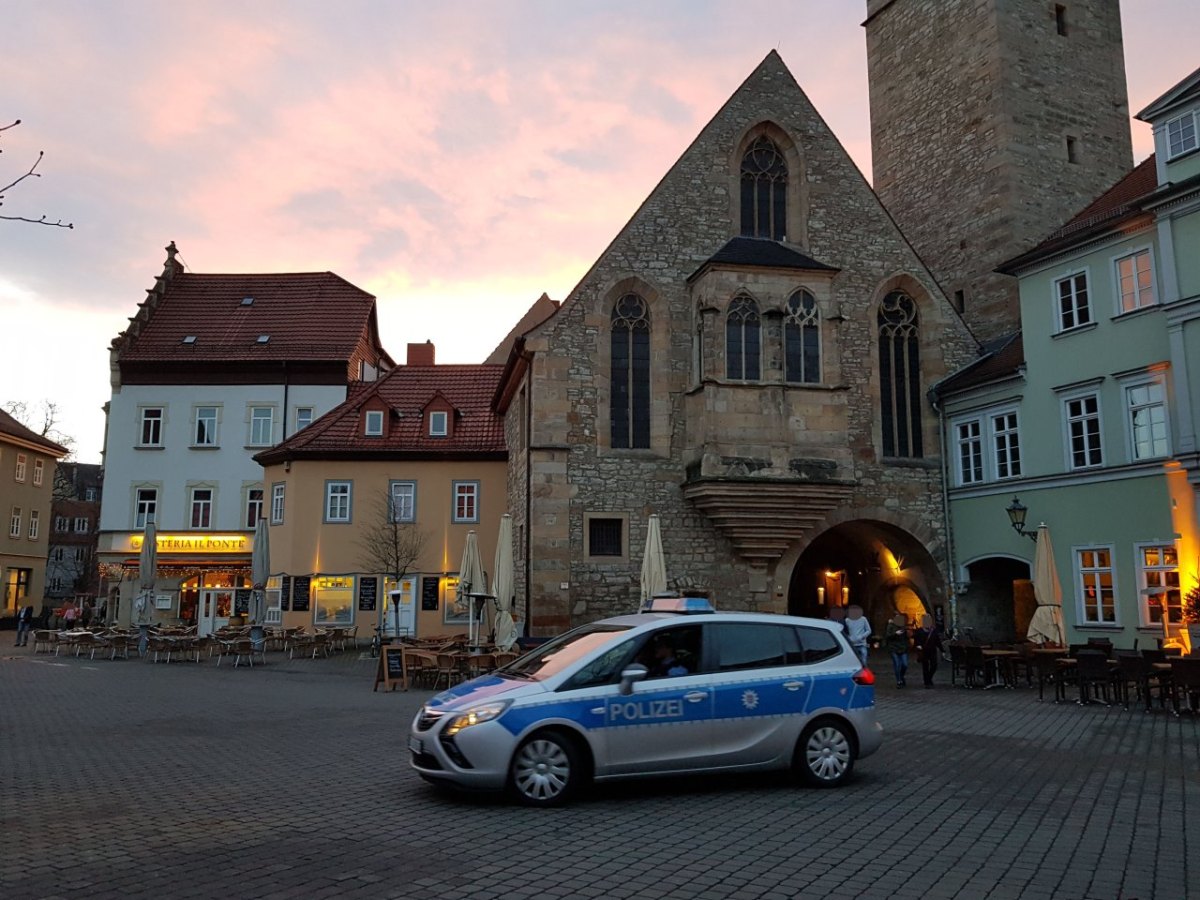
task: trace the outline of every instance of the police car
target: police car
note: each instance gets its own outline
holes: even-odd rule
[[[863,667],[835,624],[819,620],[765,614],[715,613],[707,600],[680,598],[652,603],[651,611],[593,622],[557,637],[493,673],[458,685],[431,698],[412,721],[409,744],[413,769],[431,783],[471,790],[506,790],[528,805],[549,806],[566,802],[587,782],[639,776],[790,769],[814,787],[834,787],[849,779],[856,761],[879,748],[883,734],[876,720],[872,672]]]

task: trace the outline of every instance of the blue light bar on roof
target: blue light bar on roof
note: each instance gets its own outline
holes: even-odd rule
[[[696,614],[711,613],[715,611],[708,599],[695,597],[653,597],[649,603],[648,612],[670,612],[684,614]]]

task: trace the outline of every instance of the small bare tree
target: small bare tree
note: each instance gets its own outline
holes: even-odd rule
[[[31,430],[67,449],[68,453],[63,457],[64,461],[71,461],[74,455],[75,438],[64,433],[58,428],[61,412],[56,402],[46,399],[33,404],[26,401],[12,400],[3,403],[0,407],[20,423]]]
[[[415,523],[401,520],[390,492],[384,492],[377,500],[372,518],[362,531],[357,541],[361,552],[360,563],[368,572],[380,572],[394,580],[397,586],[406,575],[415,570],[424,548],[428,535],[417,528]],[[398,604],[393,604],[396,634],[399,635],[400,621]]]
[[[28,170],[14,180],[0,187],[0,206],[3,206],[7,192],[29,178],[40,178],[41,174],[36,171],[44,155],[44,151],[39,151],[35,160]],[[52,221],[44,214],[37,218],[31,218],[19,215],[0,214],[0,220],[9,220],[69,229],[73,229],[73,223],[65,223],[60,219]],[[0,126],[0,135],[22,123],[18,119],[9,124]]]

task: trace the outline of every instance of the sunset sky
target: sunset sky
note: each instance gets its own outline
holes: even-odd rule
[[[383,343],[401,361],[406,341],[434,341],[440,362],[480,362],[541,292],[562,299],[707,121],[769,50],[775,48],[863,171],[871,175],[862,0],[610,2],[242,2],[40,2],[8,5],[0,67],[0,124],[24,120],[0,138],[0,185],[18,176],[44,150],[41,175],[10,190],[0,211],[74,222],[74,231],[0,221],[0,307],[4,329],[0,400],[55,400],[81,461],[98,462],[103,438],[102,405],[110,396],[107,348],[162,268],[167,241],[175,240],[188,269],[199,273],[331,270],[378,296]],[[1200,20],[1195,0],[1124,0],[1125,49],[1131,108],[1135,112],[1196,67]],[[1137,159],[1150,152],[1149,126],[1132,124]]]

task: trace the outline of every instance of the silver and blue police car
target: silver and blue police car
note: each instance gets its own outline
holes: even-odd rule
[[[819,620],[764,614],[716,613],[705,599],[656,600],[649,612],[607,619],[576,628],[530,651],[503,668],[440,693],[425,704],[412,722],[409,743],[413,768],[429,782],[468,790],[509,791],[524,804],[547,807],[568,801],[587,782],[639,776],[790,769],[814,787],[834,787],[850,778],[855,761],[879,749],[883,733],[876,719],[872,672],[863,667],[835,624]]]

